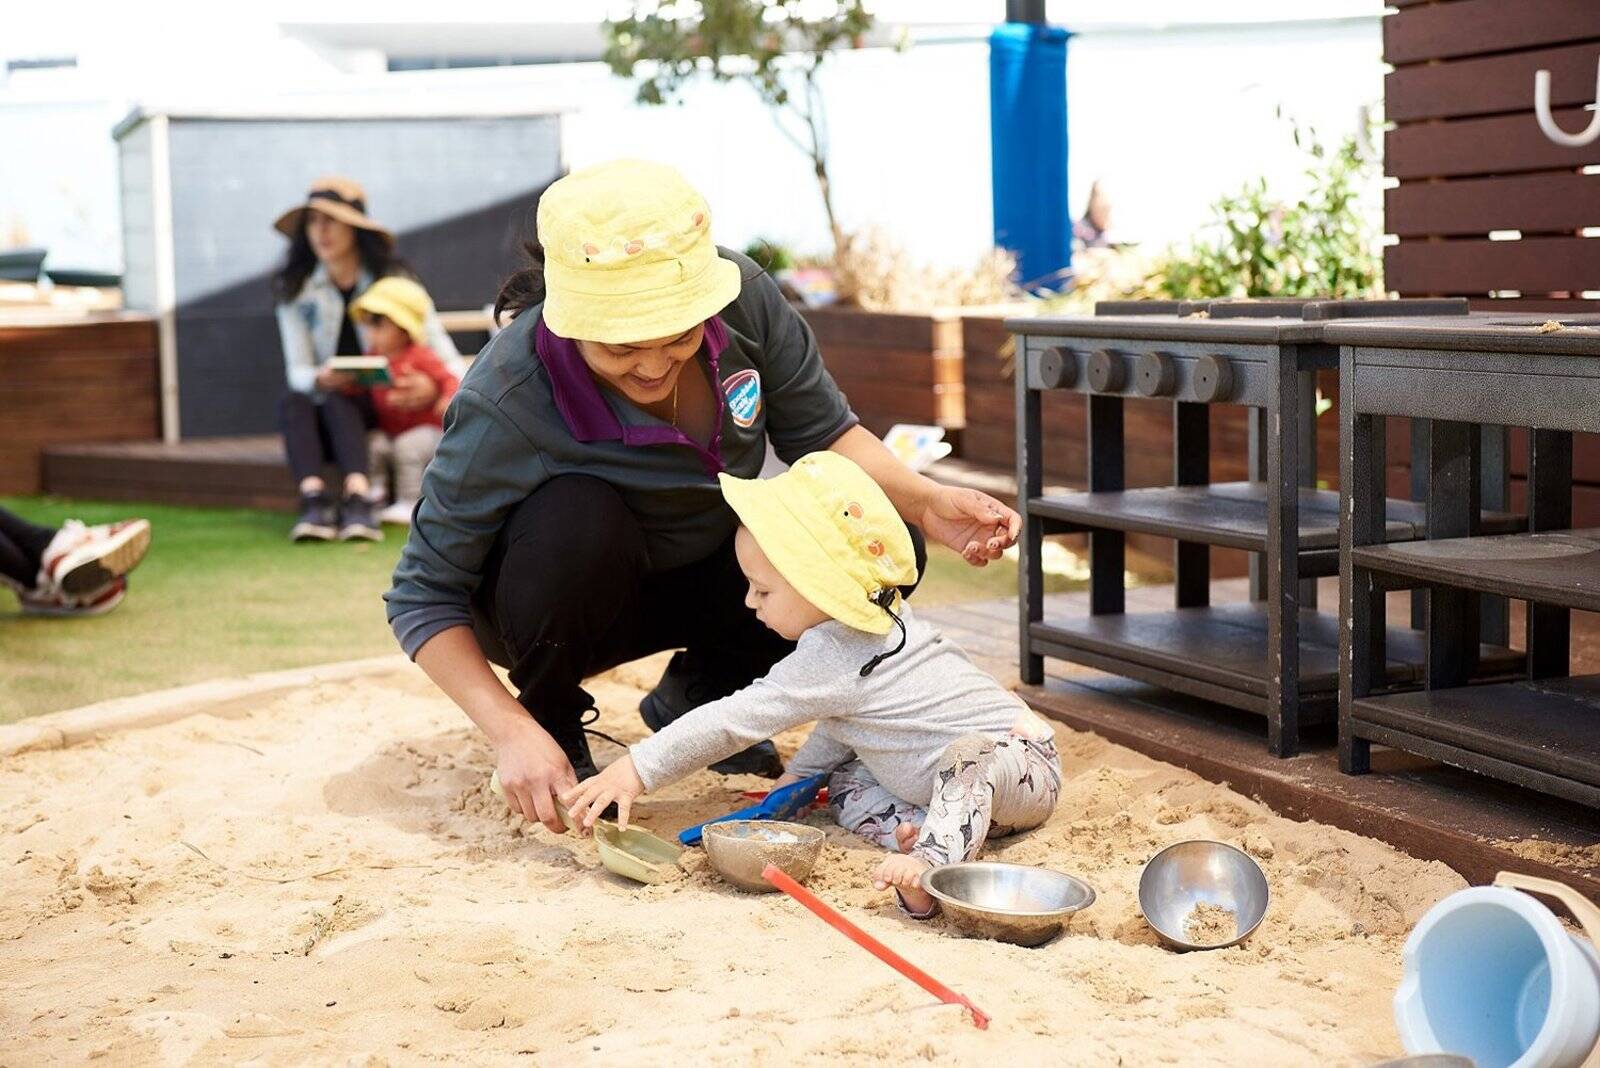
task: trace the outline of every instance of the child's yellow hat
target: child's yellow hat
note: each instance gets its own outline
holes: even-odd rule
[[[642,160],[618,160],[578,170],[550,185],[539,198],[536,232],[544,249],[545,300],[542,313],[544,324],[558,336],[610,344],[624,344],[676,336],[715,316],[738,296],[742,285],[739,266],[720,257],[710,237],[711,211],[703,198],[670,166]]]
[[[881,592],[914,583],[918,578],[912,540],[906,526],[878,484],[855,463],[835,452],[808,453],[786,472],[769,479],[738,479],[725,474],[719,476],[725,498],[780,574],[817,608],[855,629],[877,634],[888,634],[894,622],[885,608],[896,604],[873,601]]]
[[[356,318],[362,313],[384,316],[402,328],[415,344],[422,345],[426,342],[425,320],[434,307],[424,288],[417,282],[398,276],[387,276],[377,280],[351,302],[349,311],[352,318]]]

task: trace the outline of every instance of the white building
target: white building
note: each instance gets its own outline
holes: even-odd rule
[[[418,98],[464,110],[491,102],[566,111],[564,157],[570,167],[625,154],[655,157],[678,164],[713,202],[718,240],[735,246],[761,235],[808,249],[824,248],[827,233],[809,169],[746,86],[702,83],[687,91],[684,107],[646,108],[599,61],[603,0],[528,0],[513,7],[484,0],[454,0],[444,21],[438,2],[390,0],[379,19],[355,0],[261,4],[36,5],[5,12],[0,42],[0,245],[48,245],[53,266],[119,270],[121,262],[116,156],[109,131],[133,107],[188,109],[235,104],[265,109],[273,99],[311,97],[323,102],[381,97],[389,109]],[[1378,0],[1234,0],[1198,5],[1167,0],[1126,0],[1111,18],[1085,3],[1050,3],[1051,21],[1075,31],[1068,58],[1071,198],[1079,209],[1092,179],[1103,179],[1115,205],[1115,229],[1120,237],[1162,245],[1190,233],[1214,197],[1261,173],[1287,187],[1304,169],[1279,110],[1335,139],[1357,128],[1363,108],[1382,99]],[[885,29],[874,46],[840,55],[826,73],[837,204],[846,227],[882,225],[927,260],[953,264],[973,259],[991,243],[986,36],[1003,0],[881,0],[874,6]],[[903,33],[912,46],[902,52],[885,46]],[[262,206],[263,228],[277,205]],[[307,180],[322,168],[306,159]]]

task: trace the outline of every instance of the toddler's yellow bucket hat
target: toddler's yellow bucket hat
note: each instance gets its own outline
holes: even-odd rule
[[[417,282],[398,276],[387,276],[377,280],[350,303],[350,316],[357,319],[362,312],[386,317],[402,328],[410,337],[414,344],[423,345],[426,339],[425,319],[434,306],[425,289]]]
[[[625,158],[578,170],[548,186],[539,200],[536,231],[544,248],[546,297],[542,312],[545,325],[558,336],[610,344],[625,344],[675,336],[716,315],[739,295],[742,282],[738,265],[719,256],[710,236],[711,213],[704,199],[672,166]]]
[[[840,622],[869,633],[886,634],[894,624],[889,614],[871,599],[881,591],[914,583],[918,577],[912,540],[906,526],[878,484],[854,462],[836,453],[824,451],[805,455],[786,472],[769,479],[738,479],[725,474],[719,476],[725,498],[780,574],[808,601]]]

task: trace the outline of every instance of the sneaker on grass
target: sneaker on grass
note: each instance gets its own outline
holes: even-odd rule
[[[383,533],[374,516],[371,502],[362,496],[352,494],[345,497],[341,503],[338,536],[340,541],[365,540],[379,542],[383,541]]]
[[[88,617],[104,615],[118,606],[126,596],[128,579],[123,576],[114,579],[90,598],[73,598],[58,589],[45,591],[19,592],[18,597],[23,615],[64,618],[73,617]]]
[[[42,597],[58,593],[75,602],[92,601],[141,562],[150,545],[152,528],[146,519],[132,519],[104,525],[89,526],[71,519],[58,531],[42,554],[37,589]]]
[[[383,509],[378,514],[378,519],[383,524],[403,526],[410,526],[411,518],[417,502],[413,500],[397,500]]]
[[[290,533],[290,539],[295,542],[312,541],[332,541],[338,533],[338,514],[335,505],[325,492],[320,492],[301,494],[297,520]]]

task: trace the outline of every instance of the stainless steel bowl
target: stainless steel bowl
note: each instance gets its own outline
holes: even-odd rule
[[[811,873],[820,855],[825,833],[816,827],[784,821],[745,821],[741,820],[707,824],[704,829],[702,841],[710,864],[724,879],[742,890],[759,893],[776,891],[777,887],[766,881],[761,873],[770,862],[797,882],[804,883]]]
[[[1234,945],[1249,936],[1263,920],[1269,904],[1269,886],[1261,869],[1252,858],[1236,847],[1215,841],[1195,840],[1177,843],[1162,850],[1146,864],[1139,880],[1138,899],[1142,915],[1163,941],[1180,949],[1213,949]],[[1235,915],[1236,930],[1232,937],[1206,942],[1191,941],[1185,928],[1192,913],[1201,903],[1221,907]]]
[[[994,862],[964,862],[929,869],[921,878],[921,887],[940,903],[942,911],[963,934],[1028,946],[1038,945],[1058,935],[1073,914],[1092,905],[1097,895],[1092,887],[1077,878],[1045,868]]]

